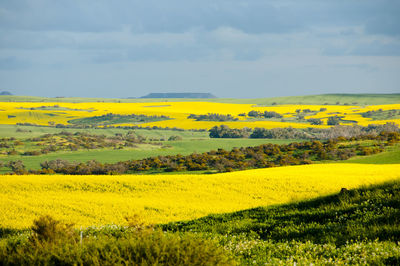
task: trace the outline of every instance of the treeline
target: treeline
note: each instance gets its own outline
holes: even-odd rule
[[[0,148],[7,148],[8,150],[1,152],[6,155],[13,155],[34,156],[46,154],[53,152],[65,150],[71,151],[75,151],[83,149],[99,149],[106,148],[123,149],[129,147],[136,147],[136,144],[149,143],[148,141],[152,141],[151,144],[162,144],[153,141],[163,141],[166,139],[155,139],[153,138],[149,139],[143,136],[135,134],[132,130],[125,134],[117,133],[113,136],[97,135],[91,134],[84,132],[78,132],[74,133],[63,131],[62,132],[53,134],[45,134],[39,137],[29,138],[22,141],[14,138],[0,138]],[[16,148],[20,147],[24,147],[26,143],[38,148],[33,150],[17,151]],[[172,141],[177,139],[168,139]]]
[[[228,121],[238,121],[238,118],[236,118],[229,114],[227,115],[220,114],[214,113],[210,113],[206,114],[200,115],[192,114],[191,114],[186,118],[191,119],[195,119],[195,121],[215,121],[219,122]]]
[[[152,122],[166,120],[170,119],[170,117],[166,116],[163,115],[159,116],[154,115],[150,116],[142,114],[131,114],[125,115],[109,113],[104,115],[98,116],[88,117],[70,120],[68,122],[72,124],[83,124],[102,125],[115,124],[119,123],[136,122]]]
[[[368,135],[356,137],[331,139],[324,142],[317,140],[300,142],[300,143],[295,142],[290,144],[265,144],[254,147],[249,147],[235,148],[230,151],[220,149],[199,154],[196,153],[185,156],[181,155],[157,156],[139,160],[132,160],[114,163],[103,163],[93,160],[85,163],[71,162],[59,159],[41,163],[42,170],[32,170],[28,173],[40,174],[56,173],[78,175],[119,174],[136,173],[146,171],[162,171],[167,172],[184,171],[215,170],[219,172],[257,168],[263,168],[290,165],[309,164],[314,161],[327,160],[345,160],[356,155],[367,155],[382,152],[385,146],[394,144],[400,141],[400,134],[396,132],[383,132],[376,136]],[[25,170],[15,173],[27,173]],[[366,142],[363,140],[370,140]]]
[[[111,129],[115,128],[120,129],[133,130],[137,129],[154,130],[161,130],[182,131],[204,132],[208,131],[206,130],[208,129],[186,129],[175,127],[169,127],[147,126],[142,126],[138,125],[128,126],[118,126],[108,125],[100,126],[88,124],[64,125],[66,124],[49,124],[50,127],[60,128],[71,129],[107,129],[107,128]],[[43,125],[39,125],[34,123],[16,123],[16,125],[21,126],[27,126],[44,127]]]
[[[400,110],[398,109],[393,109],[384,111],[381,109],[377,110],[375,110],[364,112],[366,113],[361,113],[362,117],[369,118],[373,118],[377,117],[382,116],[389,119],[395,117],[396,115],[400,115]]]
[[[247,115],[250,117],[259,118],[281,118],[284,117],[280,114],[274,111],[267,111],[261,112],[253,110],[254,111],[250,111]]]
[[[338,125],[333,127],[324,129],[318,128],[307,128],[301,129],[289,127],[285,128],[272,128],[274,129],[257,128],[253,129],[247,128],[238,129],[229,127],[225,125],[215,126],[209,130],[209,136],[212,138],[255,138],[278,139],[329,139],[341,137],[345,137],[347,138],[370,135],[376,136],[383,132],[400,132],[400,128],[394,123],[387,123],[383,125],[376,125],[372,124],[365,127],[357,125],[347,126]]]

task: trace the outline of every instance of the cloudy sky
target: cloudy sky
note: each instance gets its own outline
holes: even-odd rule
[[[210,92],[220,97],[249,98],[330,93],[400,93],[400,1],[396,0],[313,0],[294,1],[240,0],[70,0],[0,0],[0,91],[6,90],[18,95],[101,97],[138,97],[151,92]]]

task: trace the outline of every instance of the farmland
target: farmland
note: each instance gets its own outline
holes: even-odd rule
[[[139,239],[146,244],[149,237],[189,246],[198,243],[213,250],[223,250],[220,260],[244,264],[281,263],[346,263],[346,257],[352,258],[347,263],[397,262],[400,257],[400,249],[396,240],[400,234],[397,224],[400,171],[399,118],[400,105],[397,96],[373,95],[312,96],[263,99],[211,99],[203,100],[105,99],[29,98],[2,96],[0,104],[0,179],[0,260],[5,261],[8,245],[32,250],[32,221],[41,217],[43,223],[66,223],[58,237],[74,250],[76,241],[69,242],[65,234],[75,235],[79,231],[88,236],[81,247],[89,253],[100,246],[93,247],[94,235],[106,246],[110,243],[120,248]],[[50,241],[48,250],[63,256],[56,243]],[[342,231],[348,232],[347,236],[339,236]],[[376,258],[369,254],[375,249]],[[311,253],[309,257],[303,256],[306,251]],[[189,232],[197,232],[193,238]]]
[[[56,218],[75,223],[77,227],[99,226],[106,224],[124,224],[124,218],[138,214],[149,223],[163,223],[174,221],[193,219],[213,213],[221,213],[261,206],[265,206],[301,200],[339,192],[342,187],[353,188],[363,185],[375,184],[400,178],[398,171],[400,164],[386,165],[336,164],[319,164],[244,171],[211,175],[162,175],[148,176],[144,175],[98,176],[65,176],[61,175],[37,176],[33,175],[17,176],[2,176],[1,191],[2,227],[13,228],[27,228],[37,214],[50,214]]]
[[[263,107],[252,104],[239,104],[204,102],[164,102],[142,103],[102,103],[97,102],[85,103],[63,103],[1,102],[0,107],[0,124],[25,124],[63,127],[73,125],[80,121],[98,121],[94,123],[82,123],[88,127],[98,126],[127,127],[137,126],[148,127],[190,129],[203,129],[207,130],[222,123],[232,128],[254,128],[259,127],[264,128],[291,127],[297,128],[318,127],[327,127],[329,118],[337,118],[337,124],[350,125],[357,124],[361,126],[366,126],[370,124],[384,124],[388,122],[399,123],[400,119],[396,115],[400,109],[400,104],[362,106],[354,105],[278,105]],[[207,115],[211,111],[223,115],[230,115],[238,121],[197,121],[189,116],[194,115]],[[274,112],[279,114],[282,118],[266,118],[254,119],[248,114],[252,112]],[[380,116],[364,117],[366,112],[384,113]],[[125,117],[129,115],[141,115],[143,119],[130,120]],[[108,120],[107,115],[119,115],[120,119]],[[310,119],[317,119],[321,121],[321,125],[312,124]],[[157,118],[161,113],[165,118]],[[395,113],[387,113],[392,109]],[[102,116],[105,120],[101,121]]]

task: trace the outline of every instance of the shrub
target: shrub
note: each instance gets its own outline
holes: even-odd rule
[[[339,125],[340,123],[340,117],[338,116],[331,116],[333,117],[329,117],[327,121],[327,125]]]
[[[54,219],[50,215],[46,215],[40,217],[33,222],[33,226],[31,227],[32,233],[30,240],[35,243],[40,242],[49,242],[62,241],[66,241],[66,239],[73,239],[74,235],[73,224],[66,224]]]
[[[306,121],[310,122],[311,125],[322,125],[323,123],[324,122],[320,119],[315,118],[311,118]]]
[[[33,236],[28,240],[18,239],[0,243],[0,265],[237,265],[230,253],[213,241],[202,238],[193,234],[165,233],[160,230],[155,230],[151,228],[138,230],[134,229],[128,229],[120,234],[114,236],[105,232],[98,232],[94,235],[84,234],[80,241],[69,241],[74,238],[67,237],[72,227],[66,227],[60,222],[48,216],[44,216],[36,220],[32,228]]]
[[[168,141],[175,141],[182,140],[182,137],[181,136],[173,135],[174,136],[170,136],[168,139]]]

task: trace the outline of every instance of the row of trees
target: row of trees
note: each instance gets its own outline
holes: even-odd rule
[[[250,117],[259,118],[281,118],[284,117],[280,114],[274,111],[267,111],[261,112],[253,110],[246,114]]]
[[[344,126],[338,125],[327,129],[313,128],[298,129],[290,127],[284,128],[276,128],[272,129],[258,128],[253,129],[247,128],[238,129],[230,128],[226,125],[216,126],[209,130],[209,136],[212,138],[255,138],[278,139],[326,139],[337,138],[342,136],[347,138],[368,135],[376,136],[383,132],[400,132],[400,128],[394,123],[387,123],[383,125],[374,125],[372,124],[365,127],[357,125],[349,126]]]
[[[68,121],[69,123],[74,124],[81,124],[102,125],[115,124],[119,123],[132,122],[151,122],[165,120],[171,119],[167,116],[161,115],[162,116],[157,116],[155,115],[151,116],[140,114],[129,114],[125,115],[109,113],[100,116],[96,116],[83,118],[75,119]]]
[[[214,113],[207,113],[209,114],[198,115],[194,114],[190,114],[187,118],[191,119],[195,119],[195,121],[216,121],[220,122],[227,121],[237,121],[238,119],[229,114],[227,115],[220,114]]]
[[[162,145],[154,141],[164,141],[164,139],[147,138],[143,136],[135,134],[134,131],[129,131],[125,134],[118,133],[113,136],[97,135],[81,132],[72,133],[67,131],[63,131],[55,134],[45,134],[39,137],[29,138],[23,141],[30,143],[33,146],[39,147],[37,149],[19,152],[15,150],[18,146],[23,146],[25,143],[14,138],[4,138],[0,139],[0,148],[6,148],[11,149],[4,152],[8,155],[16,155],[35,156],[49,153],[64,150],[69,150],[74,151],[84,149],[96,149],[107,148],[122,149],[128,147],[136,147],[136,144],[146,143],[157,144]],[[180,136],[172,136],[167,140],[179,140]]]
[[[132,160],[114,163],[102,163],[93,160],[85,163],[71,162],[59,159],[58,160],[46,161],[41,164],[42,169],[38,171],[30,171],[30,173],[41,174],[53,173],[74,174],[84,175],[87,174],[120,174],[133,173],[152,170],[169,172],[180,171],[215,170],[221,172],[243,169],[260,168],[288,165],[308,164],[314,161],[325,160],[344,160],[356,155],[367,155],[383,151],[384,147],[400,141],[400,134],[396,132],[383,132],[377,136],[367,135],[357,137],[347,138],[342,137],[322,142],[317,140],[311,141],[297,142],[279,145],[275,144],[265,144],[254,147],[249,147],[235,148],[230,151],[220,149],[199,154],[195,153],[186,156],[180,155],[159,156],[138,160]],[[370,140],[366,142],[363,140]]]
[[[368,118],[372,118],[376,116],[382,116],[388,118],[395,117],[393,116],[400,115],[400,110],[396,109],[393,109],[384,111],[381,109],[377,110],[374,110],[368,111],[364,113],[360,114],[364,117]]]
[[[181,128],[173,127],[169,127],[147,126],[142,126],[138,125],[130,126],[118,126],[108,125],[100,126],[88,124],[80,124],[70,125],[60,124],[56,124],[54,125],[49,125],[49,126],[58,128],[73,129],[99,129],[114,128],[130,130],[140,129],[151,130],[160,130],[181,131],[187,131],[200,132],[204,132],[208,130],[206,129],[192,129],[186,130]],[[15,125],[24,126],[28,126],[43,127],[42,125],[38,125],[33,123],[18,123]]]

